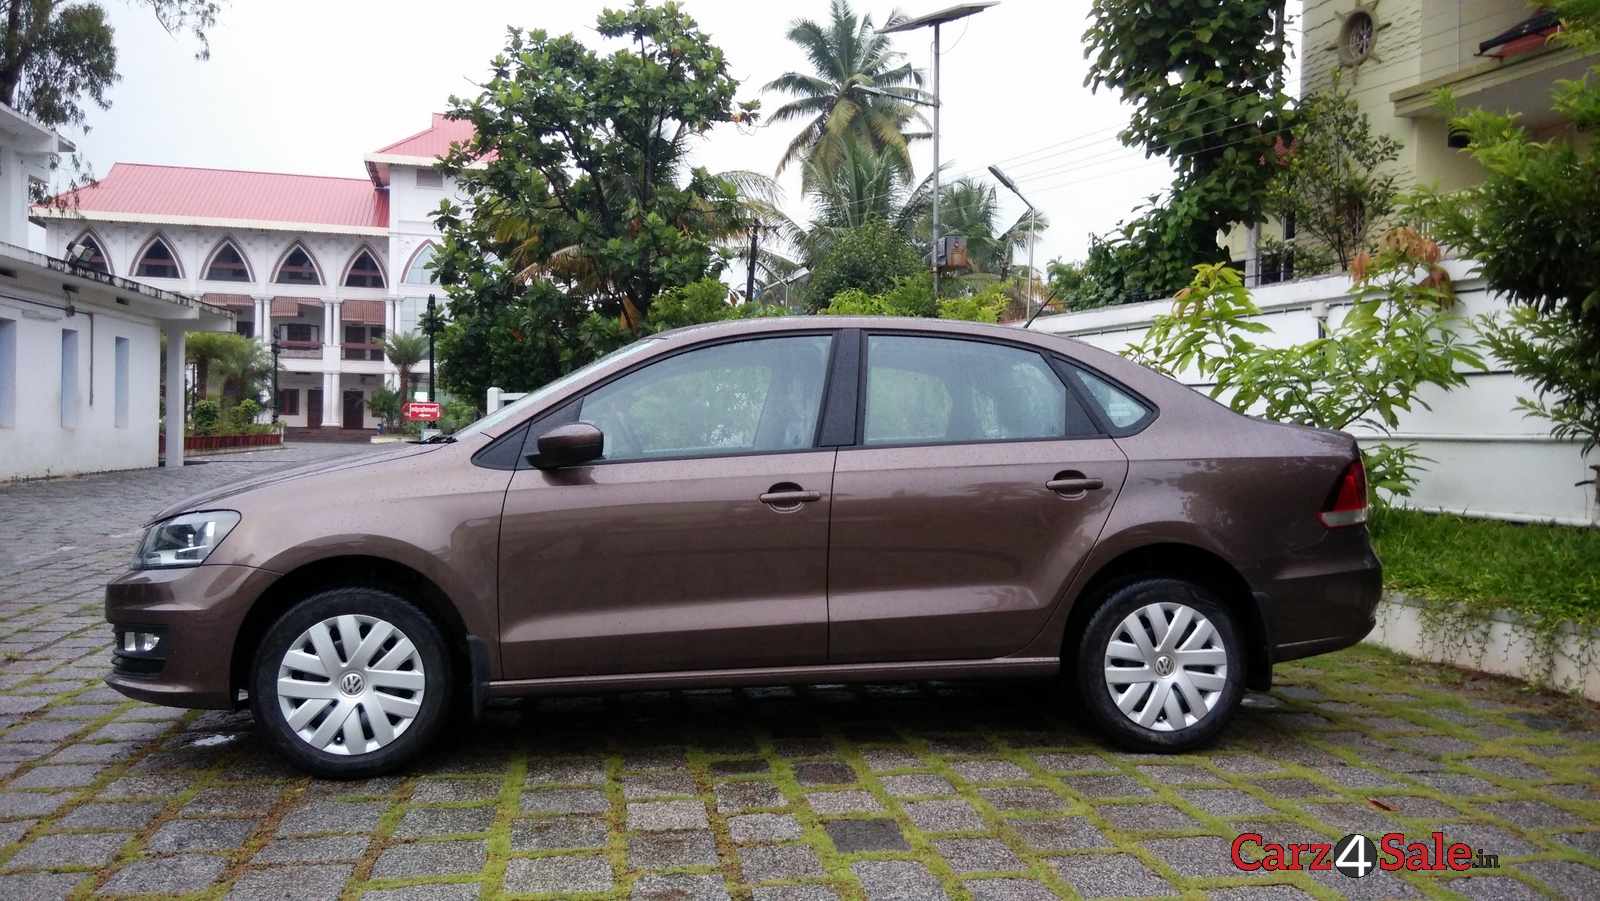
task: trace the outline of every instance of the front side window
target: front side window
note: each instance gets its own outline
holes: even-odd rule
[[[969,340],[915,336],[875,335],[868,337],[866,406],[864,420],[865,444],[964,443],[995,440],[1054,439],[1067,437],[1069,407],[1066,387],[1039,354],[1029,350]],[[1073,434],[1083,434],[1083,429],[1074,427]]]
[[[611,461],[772,452],[809,449],[814,443],[828,362],[829,336],[806,335],[748,340],[691,350],[657,362],[597,389],[583,399],[577,418],[595,424],[605,435],[605,459]]]

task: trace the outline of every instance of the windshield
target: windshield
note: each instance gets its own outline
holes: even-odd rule
[[[461,429],[455,434],[460,435],[491,430],[505,422],[514,420],[535,410],[550,398],[598,368],[626,358],[633,357],[650,348],[659,338],[650,337],[640,339],[546,384],[496,411],[489,411],[487,415]]]

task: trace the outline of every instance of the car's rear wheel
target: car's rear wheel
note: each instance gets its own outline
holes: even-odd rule
[[[289,609],[266,631],[256,650],[250,701],[257,723],[294,764],[316,775],[334,778],[355,778],[376,775],[404,765],[432,741],[447,717],[451,690],[448,650],[439,631],[426,614],[397,595],[373,588],[349,587],[320,592]]]
[[[1174,752],[1195,748],[1213,740],[1236,711],[1242,695],[1245,663],[1233,619],[1227,609],[1204,587],[1177,578],[1148,578],[1125,584],[1110,592],[1091,617],[1081,637],[1077,655],[1077,681],[1083,707],[1112,740],[1123,746],[1143,751]]]

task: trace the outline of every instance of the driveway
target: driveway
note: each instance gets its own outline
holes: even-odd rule
[[[286,769],[254,734],[248,714],[176,711],[130,702],[100,684],[110,658],[100,588],[126,565],[137,525],[173,498],[317,456],[366,450],[306,445],[160,472],[118,474],[0,488],[0,538],[13,562],[0,568],[0,899],[132,894],[243,898],[464,898],[537,895],[677,899],[1018,899],[1144,895],[1254,899],[1321,897],[1600,897],[1600,716],[1593,706],[1360,649],[1281,667],[1273,693],[1255,696],[1215,750],[1177,758],[1117,753],[1080,730],[1050,687],[1019,683],[832,685],[563,698],[500,706],[409,775],[357,782],[318,782]],[[1435,830],[1498,858],[1498,866],[1452,874],[1244,873],[1229,858],[1235,835],[1258,832],[1264,842],[1332,842],[1351,832],[1427,837]]]

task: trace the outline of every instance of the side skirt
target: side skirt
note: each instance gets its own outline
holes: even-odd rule
[[[866,682],[998,678],[1055,677],[1060,671],[1059,657],[1040,658],[1004,658],[983,660],[927,661],[661,672],[494,681],[488,684],[490,696],[499,697],[558,694],[584,694],[620,691],[797,684],[821,682]]]

